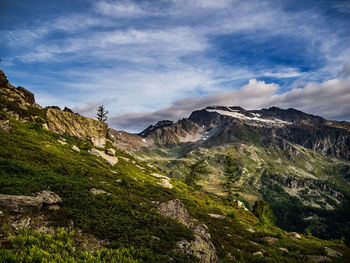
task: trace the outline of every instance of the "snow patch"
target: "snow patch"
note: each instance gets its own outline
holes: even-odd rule
[[[283,125],[292,124],[289,122],[274,118],[275,119],[266,119],[259,117],[262,115],[255,113],[251,114],[255,117],[250,117],[245,115],[241,113],[240,114],[238,110],[232,110],[228,108],[226,109],[228,110],[210,109],[205,109],[209,112],[215,112],[219,114],[228,116],[243,120],[259,122],[272,125]]]

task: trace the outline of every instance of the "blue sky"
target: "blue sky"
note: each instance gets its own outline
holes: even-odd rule
[[[189,0],[90,1],[76,0],[47,1],[13,0],[0,2],[0,68],[4,70],[12,84],[23,86],[35,93],[37,102],[43,106],[52,105],[67,106],[84,115],[93,117],[99,104],[104,104],[110,113],[109,123],[111,127],[133,131],[138,131],[162,119],[176,120],[187,116],[191,111],[210,105],[239,105],[249,109],[257,109],[274,105],[284,108],[292,107],[333,119],[350,120],[350,1],[309,1]]]

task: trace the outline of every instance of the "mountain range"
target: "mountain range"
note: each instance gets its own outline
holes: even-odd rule
[[[107,124],[78,114],[67,108],[62,110],[56,106],[43,108],[35,102],[34,94],[22,87],[15,87],[9,83],[4,73],[0,70],[0,262],[39,262],[44,259],[48,262],[280,262],[348,262],[350,258],[349,242],[350,238],[350,122],[329,120],[293,109],[272,108],[257,110],[246,110],[237,106],[213,106],[194,111],[189,117],[176,121],[162,120],[137,134],[108,128]],[[184,183],[197,163],[205,164],[206,171],[193,186]],[[241,172],[232,185],[227,185],[227,162],[232,157]]]

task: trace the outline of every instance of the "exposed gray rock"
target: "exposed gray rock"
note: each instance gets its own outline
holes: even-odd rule
[[[307,260],[309,260],[313,262],[320,262],[331,261],[331,259],[325,256],[313,255],[307,255]]]
[[[38,199],[43,203],[41,204],[52,205],[57,204],[62,202],[62,199],[55,193],[51,191],[45,190],[40,192],[36,195],[37,199]]]
[[[109,193],[104,190],[100,189],[93,188],[89,190],[91,191],[90,192],[94,194],[95,195],[102,194],[111,195],[111,193]]]
[[[161,203],[158,208],[159,213],[163,215],[164,216],[169,217],[175,219],[179,221],[183,224],[189,227],[190,227],[194,226],[190,219],[189,214],[187,210],[181,201],[177,199],[173,199],[175,200],[169,200],[171,201]]]
[[[192,254],[199,258],[201,262],[205,263],[209,263],[218,262],[218,258],[216,254],[216,250],[215,247],[211,241],[211,237],[209,233],[208,228],[206,225],[202,224],[196,226],[193,230],[195,235],[195,239],[193,241],[189,242],[187,240],[183,240],[177,243],[179,250],[180,250],[186,253]]]
[[[224,215],[214,214],[208,214],[210,217],[218,219],[223,219],[226,217]]]
[[[42,207],[42,201],[36,197],[28,196],[12,195],[0,194],[0,207],[2,207],[12,212],[22,212],[26,209],[28,208],[38,210]]]
[[[328,247],[325,247],[325,251],[327,255],[327,256],[334,257],[341,257],[343,254],[335,250]]]
[[[163,175],[156,173],[151,173],[152,176],[156,178],[163,179],[171,180],[170,179],[170,178],[164,175]]]
[[[117,164],[118,160],[118,159],[119,158],[108,155],[103,151],[98,150],[94,148],[93,148],[89,150],[89,153],[104,159],[107,163],[113,166],[113,165]]]
[[[170,182],[169,180],[165,179],[161,179],[161,180],[162,181],[158,182],[155,183],[165,188],[172,189],[173,187],[173,186]]]
[[[193,230],[195,237],[195,239],[191,241],[184,240],[180,241],[177,245],[179,250],[197,256],[200,260],[200,262],[207,263],[215,263],[219,261],[217,256],[215,247],[211,241],[210,233],[207,226],[203,224],[199,224],[196,227],[190,218],[188,212],[182,203],[178,199],[174,199],[160,204],[158,209],[159,213],[164,216],[172,218],[177,220]]]
[[[2,207],[12,212],[22,212],[27,208],[36,210],[40,210],[43,204],[44,205],[57,205],[57,204],[62,202],[61,198],[56,194],[54,192],[48,191],[43,191],[39,193],[38,192],[37,196],[30,196],[10,195],[0,194],[0,207]]]
[[[344,199],[344,195],[340,192],[335,190],[330,186],[326,183],[320,180],[312,179],[303,179],[291,178],[290,176],[281,174],[269,174],[269,176],[272,180],[276,181],[286,187],[295,189],[297,188],[308,187],[313,186],[311,187],[316,187],[325,193],[341,201]]]

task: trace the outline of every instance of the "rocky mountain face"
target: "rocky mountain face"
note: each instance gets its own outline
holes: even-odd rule
[[[198,160],[205,159],[210,171],[209,175],[200,182],[205,191],[225,196],[223,185],[225,181],[224,164],[228,154],[242,161],[242,174],[233,191],[247,203],[253,206],[253,201],[261,197],[270,203],[278,218],[277,223],[282,227],[291,231],[302,231],[308,226],[314,234],[324,237],[339,236],[343,233],[350,241],[350,221],[343,216],[345,210],[349,207],[350,195],[349,179],[350,163],[350,123],[327,120],[321,117],[309,114],[293,109],[282,109],[275,107],[258,110],[246,110],[240,107],[215,106],[195,111],[187,118],[176,122],[162,121],[138,134],[147,143],[133,153],[148,161],[172,177],[183,178],[189,171],[189,166]]]
[[[34,94],[22,87],[15,87],[9,83],[3,71],[0,70],[0,104],[1,110],[5,112],[14,118],[23,122],[41,122],[46,129],[59,134],[65,134],[76,138],[80,140],[89,140],[94,146],[101,147],[105,147],[108,125],[104,123],[77,114],[67,108],[63,110],[56,106],[48,107],[42,111],[42,107],[35,102]],[[11,129],[5,122],[0,125],[9,130]]]
[[[191,114],[188,119],[183,119],[175,123],[168,121],[160,121],[157,125],[149,127],[139,134],[141,136],[147,139],[152,139],[156,144],[169,146],[184,142],[193,142],[204,144],[219,145],[225,143],[230,143],[244,139],[244,135],[248,133],[258,137],[266,145],[277,143],[283,149],[287,142],[300,145],[318,152],[325,155],[328,155],[347,160],[350,160],[350,131],[348,122],[328,121],[321,117],[312,115],[293,109],[286,110],[275,107],[267,109],[248,111],[240,107],[208,107],[208,108],[196,111]]]
[[[95,146],[100,147],[104,147],[106,142],[107,130],[107,124],[105,123],[94,120],[69,111],[63,111],[59,109],[52,108],[48,108],[46,112],[47,127],[51,131],[60,134],[67,134],[78,139],[83,140],[88,140]]]

